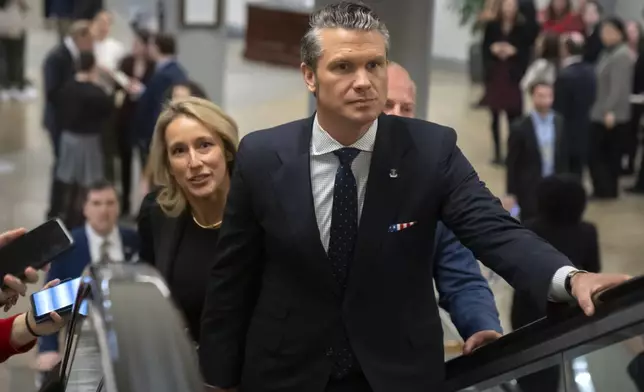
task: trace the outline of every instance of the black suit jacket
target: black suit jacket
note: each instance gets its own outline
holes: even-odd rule
[[[563,117],[565,142],[571,156],[587,159],[590,128],[590,111],[595,101],[596,93],[596,76],[594,66],[584,62],[578,62],[560,70],[554,88],[555,97],[553,109]]]
[[[55,134],[61,131],[60,107],[60,97],[62,89],[69,80],[73,79],[76,71],[76,65],[72,55],[65,45],[61,43],[50,51],[47,55],[44,62],[43,69],[45,96],[45,110],[43,118],[43,124],[46,130]]]
[[[321,240],[315,216],[310,175],[309,155],[313,117],[247,135],[240,143],[219,241],[202,319],[200,360],[206,383],[227,388],[239,384],[244,392],[274,391],[287,392],[322,392],[330,376],[332,362],[330,348],[339,331],[345,329],[353,350],[374,391],[428,392],[441,390],[445,371],[441,324],[432,286],[434,237],[437,220],[442,220],[474,254],[516,287],[545,302],[554,272],[569,260],[521,226],[503,210],[497,198],[490,193],[456,145],[456,133],[449,128],[419,120],[380,115],[357,242],[345,292],[342,298]],[[387,232],[391,224],[416,221],[416,225],[398,232]],[[390,174],[393,167],[398,171],[395,179]]]
[[[507,164],[507,193],[515,195],[521,208],[521,218],[525,220],[534,217],[537,212],[537,201],[536,194],[538,186],[542,178],[542,161],[540,149],[536,133],[531,116],[527,115],[512,124],[508,143]],[[555,173],[566,173],[568,160],[563,132],[563,120],[560,115],[555,115]]]
[[[560,225],[551,223],[540,218],[525,222],[525,226],[546,240],[570,259],[576,267],[590,272],[599,273],[601,269],[599,245],[597,230],[593,224],[584,222],[572,225]],[[519,328],[546,316],[547,310],[543,303],[539,303],[524,294],[515,291],[511,311],[511,320],[513,329]]]

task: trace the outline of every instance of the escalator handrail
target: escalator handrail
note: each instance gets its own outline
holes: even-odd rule
[[[135,369],[124,368],[123,363],[133,364],[136,359],[136,368],[150,370],[149,362],[155,361],[160,368],[171,362],[176,362],[178,356],[184,355],[181,360],[187,364],[179,378],[193,386],[198,385],[201,391],[203,386],[198,369],[194,347],[189,341],[187,333],[173,333],[149,344],[154,333],[160,333],[161,328],[154,328],[155,316],[162,316],[166,318],[164,325],[171,324],[169,328],[176,332],[184,332],[183,322],[170,297],[170,291],[158,272],[145,263],[127,264],[112,264],[93,265],[89,268],[91,291],[90,319],[97,335],[104,377],[104,390],[108,392],[135,392],[152,379],[131,381],[137,377]],[[141,314],[142,306],[140,297],[125,301],[116,291],[126,289],[152,294],[153,301],[157,301],[157,309],[164,309],[163,314]],[[120,352],[131,349],[122,342],[133,341],[146,343],[156,352],[146,352],[134,359],[132,353]],[[182,391],[189,392],[198,389],[182,387]],[[159,377],[171,377],[174,375],[165,373]],[[131,339],[137,334],[141,339]],[[149,302],[144,306],[153,308]],[[172,346],[178,351],[173,354]],[[169,389],[171,382],[165,383]],[[188,351],[188,358],[184,357]],[[160,391],[158,386],[155,391]],[[136,384],[136,388],[131,385]]]
[[[591,317],[585,316],[578,306],[558,304],[553,306],[554,311],[546,317],[506,335],[498,340],[479,349],[470,355],[458,357],[446,362],[446,380],[449,391],[456,391],[491,380],[538,362],[545,363],[552,362],[552,358],[573,350],[576,356],[598,349],[597,345],[584,351],[584,345],[594,342],[606,345],[614,341],[610,336],[621,330],[644,323],[644,277],[637,277],[601,294],[596,302],[595,314]],[[598,340],[606,338],[603,344]]]

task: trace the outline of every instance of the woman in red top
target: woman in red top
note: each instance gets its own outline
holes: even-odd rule
[[[577,32],[584,33],[584,24],[578,12],[573,9],[572,2],[571,0],[552,0],[546,10],[542,11],[540,15],[540,20],[543,32],[550,32],[558,34],[573,32]],[[583,0],[580,5],[580,10],[583,6]]]
[[[20,314],[4,319],[0,319],[0,363],[5,361],[13,355],[28,352],[34,345],[38,337],[48,335],[59,331],[65,324],[64,320],[55,312],[50,313],[51,321],[36,324],[31,308],[28,312]],[[38,272],[32,268],[28,268],[25,272],[24,282],[11,275],[6,275],[3,280],[4,287],[0,293],[0,306],[4,306],[5,312],[15,305],[19,297],[26,295],[26,283],[36,283],[38,279]],[[25,233],[25,229],[19,229],[0,234],[0,248]],[[60,281],[56,280],[46,284],[43,290],[57,285]]]

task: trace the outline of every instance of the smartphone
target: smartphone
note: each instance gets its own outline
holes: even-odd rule
[[[3,279],[6,274],[11,274],[19,278],[24,277],[24,270],[28,267],[32,267],[36,269],[40,269],[64,252],[70,249],[73,245],[73,238],[67,229],[61,221],[57,219],[53,219],[28,232],[6,245],[0,248],[0,279]]]
[[[41,323],[50,319],[49,313],[54,311],[63,316],[72,312],[77,296],[81,282],[83,278],[79,278],[63,281],[56,286],[48,289],[33,293],[31,296],[31,300],[34,317],[37,323]],[[87,317],[88,305],[85,299],[80,305],[79,314]]]

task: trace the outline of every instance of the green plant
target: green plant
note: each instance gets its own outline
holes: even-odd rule
[[[473,29],[476,29],[477,23],[475,23],[479,14],[483,10],[486,0],[449,0],[449,4],[448,7],[453,11],[459,15],[459,24],[463,26],[467,25],[472,26]]]

